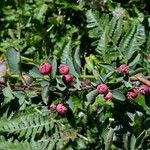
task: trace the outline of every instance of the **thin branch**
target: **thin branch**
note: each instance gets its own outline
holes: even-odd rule
[[[145,85],[150,86],[150,81],[139,75],[134,76],[141,82],[144,84],[147,84]]]
[[[78,136],[83,139],[87,141],[89,141],[87,140],[89,139],[84,136],[78,133],[77,132],[77,136]]]

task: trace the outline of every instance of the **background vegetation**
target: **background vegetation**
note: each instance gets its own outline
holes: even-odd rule
[[[149,0],[68,0],[1,0],[0,5],[0,59],[5,63],[8,68],[7,76],[1,78],[5,81],[0,81],[0,150],[12,149],[17,150],[29,149],[34,150],[54,149],[58,150],[63,149],[97,149],[114,150],[122,149],[124,150],[145,149],[150,149],[150,94],[144,95],[139,94],[137,98],[133,100],[128,100],[127,93],[130,89],[139,87],[142,83],[135,80],[137,74],[149,79],[150,69],[150,58],[148,57],[150,53],[150,16],[149,12],[150,4]],[[57,69],[60,64],[65,64],[69,66],[70,72],[74,77],[74,82],[68,85],[64,84]],[[95,90],[97,85],[102,82],[108,85],[113,94],[113,101],[105,101],[102,95],[98,95]],[[50,104],[64,102],[68,108],[66,115],[62,116],[55,111],[50,112]],[[38,72],[38,68],[40,64],[47,61],[52,64],[52,71],[50,76],[44,76]],[[117,68],[122,64],[127,64],[129,67],[129,76],[117,74]],[[32,82],[29,81],[32,77]]]

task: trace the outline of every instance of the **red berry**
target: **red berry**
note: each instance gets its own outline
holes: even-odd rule
[[[47,63],[42,63],[39,67],[39,72],[44,75],[49,74],[51,72],[52,68],[51,64],[50,64],[46,62]]]
[[[144,85],[144,84],[140,86],[138,92],[143,95],[147,94],[148,92],[149,94],[150,88],[150,87],[146,85]]]
[[[68,110],[66,106],[63,106],[65,105],[61,103],[59,104],[58,104],[56,108],[58,112],[58,113],[62,114],[66,114],[67,110]]]
[[[108,86],[105,84],[101,84],[103,83],[99,84],[97,87],[97,90],[99,94],[104,94],[108,93]]]
[[[57,106],[53,103],[50,105],[50,111],[54,111],[55,110]]]
[[[58,67],[60,74],[66,75],[64,74],[67,74],[69,71],[69,67],[65,65],[61,65]]]
[[[69,83],[73,81],[73,79],[72,75],[68,74],[67,75],[63,75],[62,78],[63,82],[65,83]]]
[[[107,100],[111,100],[113,95],[111,94],[113,93],[109,92],[105,95],[104,94],[104,99]]]
[[[118,72],[122,74],[124,74],[128,73],[128,66],[125,64],[124,64],[120,65],[120,67],[118,68]]]
[[[129,100],[131,100],[137,97],[138,95],[138,93],[136,89],[130,89],[132,90],[128,91],[127,96]]]

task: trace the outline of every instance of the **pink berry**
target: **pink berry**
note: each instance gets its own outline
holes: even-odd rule
[[[128,73],[128,66],[125,64],[124,64],[120,65],[120,67],[118,68],[118,72],[122,74],[124,74]]]
[[[46,62],[47,63],[42,63],[39,67],[39,72],[44,75],[49,74],[51,72],[52,68],[51,64],[50,64]]]
[[[50,105],[50,111],[54,111],[55,110],[57,106],[53,103]]]
[[[58,113],[62,114],[66,114],[67,110],[68,110],[66,106],[63,106],[65,105],[61,103],[59,104],[58,104],[56,108],[58,112]]]
[[[104,94],[104,99],[107,100],[111,100],[113,95],[111,94],[113,93],[109,92],[105,95]]]
[[[61,65],[58,67],[60,74],[64,75],[68,73],[69,71],[69,67],[65,65]]]
[[[73,81],[73,79],[72,75],[68,74],[67,75],[63,75],[62,78],[63,82],[65,83],[69,83]]]
[[[137,97],[138,95],[138,93],[136,89],[131,89],[129,92],[128,90],[127,97],[130,101],[131,100]]]
[[[108,86],[105,84],[101,84],[103,83],[99,84],[97,87],[97,90],[99,94],[104,94],[108,93]]]
[[[150,89],[150,87],[146,85],[145,86],[144,84],[140,86],[138,91],[139,91],[140,94],[144,95],[148,93],[149,93]]]

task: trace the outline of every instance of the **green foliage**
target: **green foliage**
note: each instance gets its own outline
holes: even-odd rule
[[[39,142],[34,141],[28,142],[29,141],[20,142],[16,140],[14,141],[9,140],[11,141],[2,140],[1,138],[0,144],[1,144],[0,148],[3,149],[7,149],[9,150],[13,148],[17,150],[21,149],[23,150],[27,149],[32,150],[49,149],[53,148],[52,141],[50,144],[50,141],[37,141]]]
[[[29,149],[34,150],[48,149],[52,150],[95,149],[97,150],[102,149],[108,150],[123,149],[127,150],[131,149],[149,149],[150,129],[150,92],[143,95],[138,92],[138,96],[134,99],[129,100],[128,91],[136,88],[139,92],[139,88],[143,83],[149,85],[150,61],[149,55],[150,47],[150,37],[149,30],[150,24],[149,15],[149,2],[145,0],[140,1],[134,0],[130,0],[127,2],[121,0],[115,1],[79,0],[80,1],[70,0],[35,0],[19,1],[1,0],[0,11],[0,61],[0,73],[6,68],[1,66],[6,65],[7,69],[7,76],[0,76],[0,150],[12,149],[19,150]],[[73,81],[69,83],[65,83],[58,68],[61,64],[69,66],[69,72],[73,77]],[[40,74],[39,69],[39,65],[45,62],[52,64],[52,71],[47,75]],[[100,83],[107,84],[108,88],[107,93],[99,94],[97,88]],[[51,104],[58,106],[61,103],[67,109],[66,113],[62,113],[56,108],[52,110]],[[119,73],[118,69],[121,64],[128,64],[128,73]],[[136,80],[139,75],[144,77],[146,82]],[[108,92],[112,93],[112,98],[107,98]]]
[[[7,50],[7,59],[8,65],[11,71],[16,74],[20,74],[20,52],[13,48],[11,48]]]
[[[105,14],[104,15],[100,15],[97,11],[88,10],[86,15],[87,17],[87,28],[89,28],[89,37],[93,38],[96,40],[92,44],[95,48],[95,52],[99,53],[98,57],[100,57],[101,61],[101,62],[110,63],[115,60],[116,60],[116,55],[118,55],[120,60],[122,60],[127,63],[127,60],[130,59],[133,54],[133,53],[137,52],[139,53],[141,49],[142,44],[145,42],[145,33],[144,26],[139,23],[134,21],[129,24],[123,20],[115,17],[109,18],[109,16]],[[127,26],[129,27],[127,29],[126,25]]]
[[[23,137],[26,139],[30,139],[30,138],[34,139],[35,137],[36,136],[41,134],[44,129],[46,134],[49,130],[50,129],[49,122],[48,118],[46,119],[47,118],[36,113],[24,114],[22,112],[20,116],[20,114],[16,114],[19,116],[13,118],[9,121],[6,119],[1,119],[0,133],[3,134],[10,134],[12,133],[17,135],[18,139],[19,139]]]

